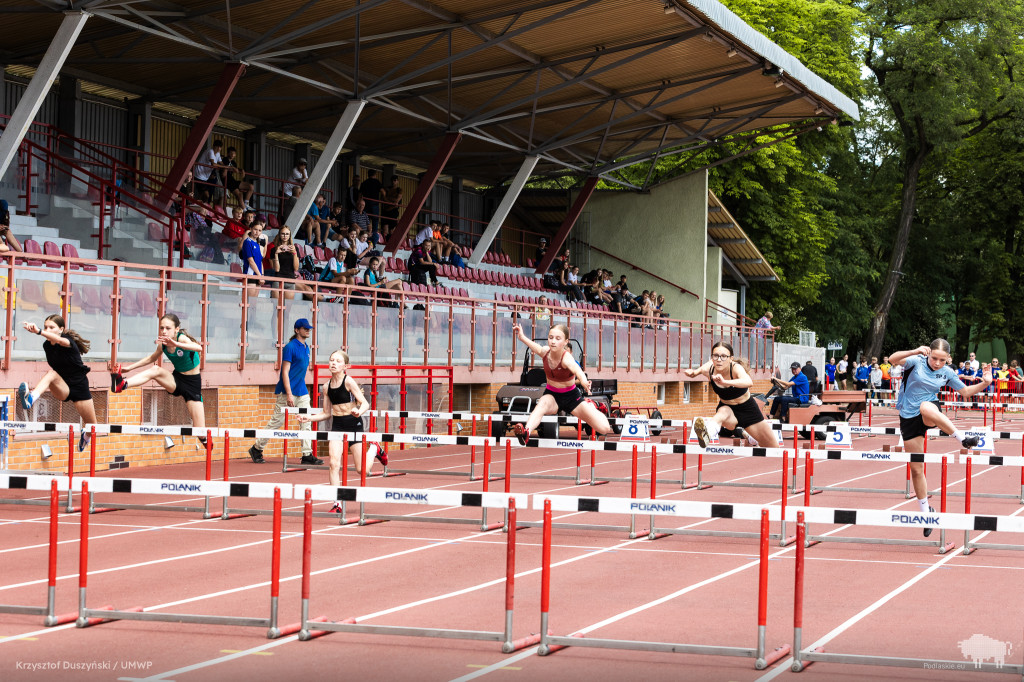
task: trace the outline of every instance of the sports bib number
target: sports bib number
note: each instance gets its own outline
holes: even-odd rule
[[[829,428],[834,427],[835,431],[829,431],[824,434],[826,448],[852,448],[852,434],[849,422],[829,422]]]
[[[649,420],[647,416],[641,415],[627,415],[627,422],[624,426],[620,435],[620,440],[627,441],[649,442],[650,438]]]

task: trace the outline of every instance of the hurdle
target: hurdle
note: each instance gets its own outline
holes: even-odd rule
[[[509,520],[506,541],[505,576],[488,584],[505,584],[504,600],[505,608],[503,631],[494,631],[387,625],[373,625],[359,622],[355,617],[333,622],[321,617],[309,619],[312,552],[312,498],[326,494],[323,485],[304,488],[303,563],[301,598],[301,621],[298,637],[303,642],[333,632],[340,632],[496,642],[501,642],[501,652],[510,653],[538,643],[541,637],[537,634],[513,640],[513,630],[517,502],[526,507],[529,498],[525,495],[507,495],[503,493],[465,493],[453,491],[410,490],[381,497],[376,489],[329,489],[338,496],[373,497],[375,501],[406,502],[411,501],[423,504],[457,504],[476,507],[506,509]]]
[[[322,470],[329,467],[326,465],[301,464],[288,466],[289,438],[283,438],[283,446],[282,473],[287,473],[312,469]],[[321,414],[324,410],[319,407],[284,407],[280,409],[284,415],[283,432],[289,432],[290,414],[300,415]],[[388,466],[384,465],[382,474],[372,474],[368,477],[392,477],[405,475],[405,472],[393,472],[389,470]],[[346,457],[345,467],[348,466]],[[311,427],[310,431],[316,431]],[[371,426],[371,431],[375,430]]]
[[[916,519],[922,514],[896,514],[883,510],[851,510],[791,507],[789,513],[794,518],[797,528],[796,560],[794,582],[794,609],[793,662],[791,668],[794,672],[800,672],[815,662],[827,662],[883,666],[956,670],[964,669],[976,672],[1012,673],[1024,677],[1024,665],[999,662],[987,663],[977,658],[969,665],[965,663],[966,659],[956,660],[925,659],[848,653],[826,652],[821,648],[803,648],[803,627],[804,587],[806,579],[805,554],[806,525],[809,519],[824,523],[836,523],[894,527],[920,528],[922,522]],[[1024,532],[1024,519],[1017,517],[943,513],[924,522],[946,530],[982,530]]]
[[[191,482],[150,479],[116,479],[94,478],[90,479],[78,479],[83,499],[81,507],[79,572],[79,604],[76,626],[82,628],[119,620],[152,621],[212,625],[241,626],[267,628],[267,639],[273,639],[289,633],[278,627],[278,603],[280,578],[281,528],[281,497],[292,497],[293,491],[291,484],[253,483],[241,483],[198,481]],[[119,611],[111,607],[89,608],[87,604],[89,529],[88,505],[84,501],[90,497],[90,484],[107,492],[178,494],[184,486],[188,492],[204,493],[214,496],[235,496],[272,498],[275,512],[273,520],[269,617],[219,616],[199,614],[151,612],[138,607]]]
[[[48,559],[47,580],[47,597],[45,606],[29,606],[0,604],[0,612],[27,615],[44,615],[44,625],[50,627],[75,621],[78,615],[74,613],[55,615],[57,556],[57,546],[60,481],[51,476],[31,475],[25,476],[0,474],[0,488],[28,490],[46,490],[48,483],[49,497]],[[8,499],[0,501],[6,503]],[[69,485],[64,481],[64,486]]]
[[[540,639],[538,654],[544,656],[567,647],[600,648],[754,658],[757,671],[765,669],[790,653],[790,646],[783,645],[770,652],[765,651],[767,617],[769,520],[770,509],[782,518],[775,506],[767,509],[756,505],[716,505],[700,502],[661,504],[656,500],[631,501],[608,498],[599,499],[597,506],[583,499],[565,496],[534,495],[534,509],[543,509],[542,574],[540,611]],[[715,507],[730,507],[731,517],[760,521],[760,538],[758,568],[757,630],[755,647],[742,647],[598,638],[579,636],[554,636],[549,633],[550,620],[552,508],[565,511],[591,510],[601,512],[620,513],[621,502],[651,507],[655,513],[676,516],[694,516],[709,518],[724,511]]]
[[[973,541],[970,538],[970,530],[965,530],[964,537],[963,555],[968,555],[979,549],[994,549],[1016,551],[1024,551],[1024,546],[1001,543],[989,543]],[[966,477],[965,504],[964,514],[971,514],[972,486],[972,455],[965,455]],[[1024,457],[1014,458],[992,457],[979,457],[983,463],[992,465],[1003,464],[1005,459],[1022,460],[1021,462],[1012,462],[1013,465],[1024,466]],[[997,530],[994,528],[974,529],[977,530]],[[1022,469],[1022,477],[1024,477],[1024,469]],[[991,497],[995,495],[989,494],[985,496]],[[974,494],[974,496],[981,496],[981,494]]]

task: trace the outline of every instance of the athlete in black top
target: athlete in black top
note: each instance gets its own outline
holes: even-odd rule
[[[44,337],[43,350],[50,369],[30,392],[26,382],[21,383],[18,390],[19,401],[23,408],[31,414],[32,405],[48,389],[59,401],[69,401],[74,404],[85,425],[96,423],[95,407],[91,394],[87,375],[90,370],[82,361],[82,353],[88,353],[91,344],[72,330],[67,328],[62,317],[55,314],[46,318],[42,328],[31,322],[22,323],[25,331]],[[82,452],[90,441],[90,435],[83,426],[77,449]]]
[[[778,447],[778,443],[769,423],[765,421],[762,411],[749,392],[753,382],[743,365],[733,361],[733,349],[727,342],[719,341],[712,348],[712,360],[697,369],[688,369],[684,371],[690,378],[705,374],[710,380],[709,384],[720,400],[713,417],[698,417],[694,420],[693,429],[700,445],[704,447],[718,436],[720,431],[725,429],[732,430],[741,437],[746,437],[751,444],[766,447]]]
[[[346,373],[349,361],[347,353],[338,349],[330,355],[329,366],[331,377],[323,384],[322,393],[324,398],[323,413],[314,416],[298,415],[299,422],[317,422],[331,419],[331,431],[352,433],[352,437],[349,441],[349,451],[353,458],[357,472],[362,472],[365,463],[367,475],[372,467],[371,452],[386,467],[387,455],[378,447],[368,447],[366,461],[361,458],[362,446],[358,434],[363,431],[361,417],[370,407],[356,381]],[[343,463],[343,440],[329,440],[329,472],[330,484],[335,486],[340,485],[340,468]],[[332,511],[340,511],[340,505],[336,504]]]

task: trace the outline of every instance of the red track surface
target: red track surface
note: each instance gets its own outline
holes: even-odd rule
[[[0,679],[9,680],[83,679],[246,680],[292,677],[329,680],[356,674],[361,680],[539,679],[544,680],[671,680],[1000,679],[972,671],[957,644],[977,633],[1013,644],[1008,663],[1021,663],[1024,596],[1018,586],[1024,565],[1018,552],[990,550],[938,555],[933,547],[824,543],[807,549],[803,645],[822,644],[826,651],[963,661],[963,669],[942,671],[816,663],[800,674],[789,671],[787,657],[767,671],[755,671],[752,659],[572,648],[539,658],[533,648],[505,656],[497,643],[336,633],[302,643],[293,636],[267,641],[264,629],[155,622],[113,622],[81,630],[72,625],[44,628],[39,616],[0,614]],[[554,529],[551,623],[553,634],[748,647],[756,645],[757,540],[741,538],[674,536],[655,541],[629,540],[623,532]],[[365,623],[486,630],[503,628],[505,552],[503,533],[479,533],[476,526],[397,521],[360,527],[315,518],[311,614],[335,621],[353,617]],[[199,515],[158,511],[120,511],[91,516],[88,604],[172,612],[266,617],[269,598],[271,517],[203,521]],[[2,505],[0,517],[0,603],[42,605],[46,600],[47,508]],[[792,643],[794,546],[783,548],[771,544],[767,648]],[[539,630],[540,529],[518,533],[515,637]],[[830,461],[815,465],[815,484],[903,489],[906,465],[896,463]],[[280,625],[298,621],[301,566],[301,517],[284,518]],[[61,515],[57,614],[77,610],[78,515]],[[777,483],[779,460],[713,456],[705,459],[705,479]],[[684,491],[663,482],[658,497],[762,504],[779,503],[779,490],[722,487]],[[468,470],[466,448],[392,451],[392,467]],[[514,473],[574,474],[575,452],[514,449]],[[828,492],[812,497],[812,506],[917,510],[903,495]],[[566,481],[514,478],[513,491],[591,496],[629,496],[629,483],[577,487]],[[240,459],[232,463],[233,479],[325,484],[324,471],[282,473],[276,464],[258,466]],[[973,492],[1020,493],[1020,472],[1016,467],[973,467]],[[479,490],[482,483],[448,476],[410,475],[369,481],[369,486]],[[811,527],[811,533],[920,539],[920,534],[896,528]],[[114,471],[119,477],[203,478],[201,465]],[[756,531],[755,521],[663,519],[658,524],[705,529]],[[472,510],[393,506],[366,509],[370,513],[479,518]],[[598,454],[598,476],[628,476],[631,458],[627,452]],[[1022,509],[1014,499],[973,499],[972,513],[1016,514]],[[628,517],[555,513],[556,522],[627,525]],[[679,455],[659,457],[659,478],[679,478]],[[199,499],[136,496],[130,502],[202,504]],[[857,438],[857,449],[879,450],[895,436]],[[948,490],[964,491],[964,466],[951,465]],[[1024,538],[989,532],[984,541],[1024,545]],[[931,439],[929,452],[954,451],[952,438]],[[1020,441],[999,442],[996,454],[1020,455]],[[964,497],[950,497],[948,511],[963,511]],[[894,419],[874,412],[873,425],[892,425]],[[540,520],[540,512],[520,509],[520,520]],[[498,451],[491,475],[504,470],[504,453]],[[940,484],[937,465],[928,469],[933,490]],[[87,671],[68,668],[90,664],[112,668]],[[640,471],[649,474],[649,458],[641,456]],[[285,500],[285,509],[300,510],[301,502]],[[637,517],[638,530],[646,530],[648,517]],[[961,533],[947,538],[962,546]],[[57,667],[32,671],[31,664]]]

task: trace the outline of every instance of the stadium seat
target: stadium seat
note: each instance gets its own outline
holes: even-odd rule
[[[43,253],[42,248],[36,240],[32,239],[26,239],[23,243],[23,249],[26,254],[37,254],[42,255]],[[42,260],[25,258],[23,262],[30,266],[39,266],[42,264]]]
[[[33,311],[37,310],[41,307],[47,309],[42,283],[38,280],[30,279],[22,279],[18,281],[19,297],[17,305],[20,309]]]
[[[229,268],[231,273],[238,274],[242,274],[242,269],[239,263],[231,263]]]
[[[148,289],[136,289],[136,300],[139,307],[139,315],[146,317],[155,317],[157,313],[156,291]]]
[[[61,257],[61,253],[60,250],[54,242],[46,241],[43,247],[43,251],[44,255],[56,257]],[[47,261],[46,263],[47,267],[56,268],[62,268],[63,266],[61,262],[57,261]]]
[[[154,222],[150,222],[148,225],[148,236],[149,240],[154,242],[167,241],[169,237],[169,231],[167,226],[162,226]]]
[[[104,305],[101,288],[93,285],[77,285],[75,291],[82,297],[83,305],[83,310],[90,313],[101,313],[106,312],[109,306],[109,298],[106,305]]]
[[[526,267],[530,268],[534,268],[535,266],[535,261],[532,259],[527,259],[526,263]]]
[[[275,230],[280,230],[281,224],[276,214],[271,213],[267,215],[268,221],[268,228]]]
[[[80,256],[75,246],[66,242],[61,248],[62,254],[64,257],[78,259]],[[72,264],[71,269],[81,269],[88,272],[96,272],[98,269],[96,265],[88,264]]]

